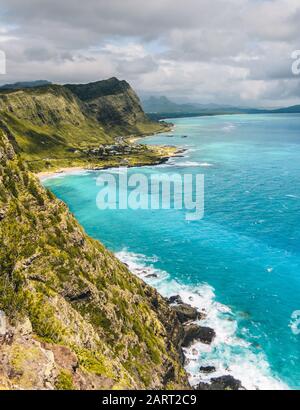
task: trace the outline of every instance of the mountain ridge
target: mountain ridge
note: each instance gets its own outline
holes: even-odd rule
[[[0,90],[0,117],[15,135],[19,152],[35,171],[40,171],[45,169],[76,166],[93,167],[109,165],[110,163],[90,154],[104,145],[113,145],[118,137],[138,136],[163,130],[164,125],[148,119],[142,109],[138,98],[128,83],[115,79],[109,80],[75,87],[92,88],[97,100],[87,101],[80,95],[81,99],[71,91],[70,87],[52,84],[24,89],[18,89]],[[156,155],[148,148],[149,154],[145,163],[151,163],[148,158]],[[104,97],[99,97],[100,93],[104,93]],[[96,105],[95,109],[90,105]],[[127,156],[123,159],[127,161]],[[138,162],[138,158],[134,162]]]
[[[89,110],[100,123],[103,124],[109,133],[125,133],[138,134],[146,132],[154,132],[153,124],[145,114],[141,105],[141,101],[135,92],[126,81],[120,81],[115,76],[110,79],[86,84],[66,84],[65,86],[82,101],[85,103]]]
[[[274,109],[269,109],[245,107],[217,104],[209,103],[211,104],[187,103],[177,103],[164,96],[156,97],[152,96],[142,100],[142,105],[146,113],[153,118],[160,118],[164,118],[164,113],[168,116],[175,114],[176,116],[188,114],[193,115],[201,115],[208,114],[206,115],[221,114],[256,114],[263,113],[261,114],[270,113],[300,113],[300,105],[293,106]]]
[[[18,89],[33,88],[50,85],[52,84],[52,82],[45,80],[37,80],[33,81],[26,81],[13,83],[5,84],[1,86],[0,85],[0,90],[13,90]]]

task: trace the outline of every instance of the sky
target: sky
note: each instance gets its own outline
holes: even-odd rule
[[[231,104],[267,107],[300,104],[300,76],[292,73],[292,51],[300,49],[300,0],[294,0],[84,0],[0,0],[0,50],[6,54],[7,73],[0,75],[0,84],[18,81],[45,79],[58,83],[85,83],[115,76],[128,81],[141,96],[164,95],[176,101]]]

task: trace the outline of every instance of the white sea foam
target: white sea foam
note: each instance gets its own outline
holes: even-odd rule
[[[234,124],[228,123],[230,124],[228,124],[221,129],[226,132],[230,132],[234,130],[236,127]]]
[[[199,166],[204,167],[212,167],[213,165],[213,164],[205,162],[199,164],[201,165]]]
[[[153,264],[158,261],[158,257],[147,257],[143,255],[129,252],[125,249],[115,255],[123,262],[126,263],[130,270],[149,284],[153,286],[164,296],[180,295],[183,301],[207,313],[207,318],[200,323],[204,326],[208,326],[214,329],[217,335],[214,341],[210,346],[197,342],[184,351],[187,359],[186,369],[189,375],[190,383],[194,386],[201,382],[208,382],[211,378],[226,375],[231,375],[241,381],[245,388],[251,390],[274,390],[289,389],[286,385],[273,375],[264,353],[253,351],[251,345],[245,340],[237,336],[237,322],[230,308],[217,302],[213,288],[207,284],[203,284],[196,287],[181,284],[170,277],[169,273],[156,268]],[[200,372],[200,366],[214,366],[217,371],[208,375]]]
[[[166,162],[162,164],[156,165],[155,168],[166,168],[173,167],[177,164],[176,163],[175,161],[170,159],[171,160],[169,160]]]
[[[72,170],[59,172],[43,176],[40,177],[40,181],[45,181],[51,179],[63,178],[67,176],[74,175],[88,175],[89,172],[92,172],[87,170],[82,170],[78,169],[80,170]]]
[[[128,170],[128,168],[123,166],[121,167],[105,168],[97,171],[100,173],[104,173],[115,174],[122,175],[120,174],[125,174]]]
[[[206,162],[187,161],[186,161],[182,162],[176,162],[174,165],[181,167],[212,167],[213,165],[213,164]]]

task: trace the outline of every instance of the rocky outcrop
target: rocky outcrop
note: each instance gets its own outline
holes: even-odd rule
[[[175,295],[168,298],[167,301],[171,306],[173,311],[175,312],[179,321],[183,326],[182,338],[180,342],[179,342],[182,347],[189,347],[194,341],[199,341],[205,344],[211,344],[215,338],[216,334],[214,330],[208,327],[200,326],[197,322],[205,319],[207,315],[203,312],[199,312],[197,308],[183,302],[181,297],[179,295]]]
[[[229,375],[225,376],[224,376],[216,378],[212,378],[210,383],[201,383],[197,386],[196,390],[245,390],[242,385],[240,381]]]
[[[205,344],[211,344],[215,338],[216,334],[214,330],[208,327],[204,327],[200,326],[199,325],[194,323],[191,323],[184,326],[184,336],[182,344],[183,347],[189,347],[193,342],[198,341],[199,341]]]
[[[182,298],[178,295],[175,295],[168,298],[168,303],[171,304],[183,304]]]
[[[172,306],[173,310],[177,313],[177,316],[180,322],[183,323],[190,321],[200,320],[204,318],[204,315],[201,313],[195,308],[187,304],[183,303],[180,304]]]
[[[185,323],[191,321],[203,320],[206,316],[204,312],[199,312],[198,309],[188,304],[183,302],[181,297],[179,295],[175,295],[170,297],[169,297],[167,301],[171,305],[173,310],[177,313],[178,318],[181,323]]]
[[[217,370],[216,369],[214,366],[201,366],[200,368],[200,372],[207,374],[213,373]]]
[[[7,323],[6,337],[4,341],[0,339],[1,356],[0,357],[0,387],[11,390],[17,389],[55,390],[60,389],[67,390],[96,389],[111,388],[115,385],[112,378],[90,374],[83,370],[76,355],[70,348],[37,340],[33,331],[31,323],[28,318],[23,321],[19,321],[17,325],[13,327]]]

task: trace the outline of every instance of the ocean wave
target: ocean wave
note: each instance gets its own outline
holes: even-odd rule
[[[225,125],[222,129],[222,130],[226,132],[230,132],[234,130],[236,127],[235,125],[230,123],[230,124]]]
[[[213,165],[213,164],[206,162],[200,163],[200,166],[203,167],[212,167]]]
[[[83,169],[81,170],[73,170],[65,171],[54,173],[40,177],[40,181],[44,182],[44,181],[52,179],[56,179],[63,178],[67,176],[77,175],[84,176],[82,175],[87,175],[92,171]]]
[[[212,167],[213,165],[213,164],[206,162],[187,161],[186,161],[184,162],[176,162],[175,166],[186,167]]]
[[[119,175],[124,174],[127,172],[128,172],[128,167],[121,167],[121,166],[119,167],[106,168],[100,169],[98,170],[99,174],[107,174],[105,173],[111,174],[115,174]]]
[[[242,382],[243,386],[249,390],[285,390],[289,387],[279,380],[272,372],[263,352],[254,352],[246,339],[242,339],[237,335],[238,325],[233,313],[230,308],[216,301],[214,290],[210,285],[204,283],[195,287],[182,284],[172,278],[168,272],[156,268],[153,264],[159,261],[157,257],[148,257],[142,254],[131,253],[125,249],[115,254],[117,258],[127,265],[131,271],[150,285],[154,287],[165,297],[169,297],[173,295],[180,295],[183,301],[202,311],[207,312],[207,318],[201,321],[202,326],[208,326],[214,329],[217,335],[214,341],[210,346],[197,342],[185,350],[186,362],[186,367],[191,385],[195,386],[200,382],[209,382],[210,378],[226,375],[231,375]],[[214,366],[216,371],[208,375],[200,372],[200,366]]]
[[[168,160],[168,161],[162,164],[156,165],[155,168],[167,168],[174,167],[176,164],[177,163],[173,160]]]
[[[299,196],[290,194],[289,194],[287,195],[286,196],[286,197],[294,199],[299,199]]]

